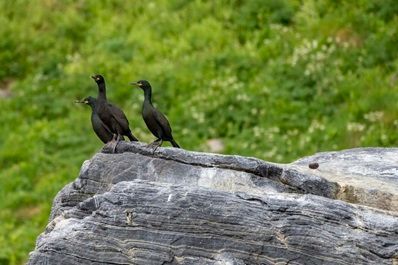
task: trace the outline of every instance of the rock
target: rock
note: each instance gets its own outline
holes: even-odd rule
[[[348,202],[365,205],[387,210],[398,211],[398,148],[358,148],[356,149],[347,150],[336,152],[331,152],[319,153],[315,155],[301,159],[293,163],[290,167],[291,170],[296,170],[302,173],[314,175],[321,177],[331,182],[339,183],[339,190],[335,197],[336,199],[340,199]],[[318,170],[312,170],[308,168],[308,164],[315,161],[319,164]]]
[[[200,153],[171,148],[159,148],[155,153],[140,143],[129,143],[123,142],[118,145],[117,154],[109,154],[107,148],[83,164],[79,177],[60,191],[54,201],[49,223],[46,229],[38,238],[35,250],[31,252],[28,264],[393,264],[398,263],[398,213],[396,197],[398,170],[394,172],[394,153],[398,156],[398,149],[355,149],[338,152],[324,153],[301,159],[291,164],[275,164],[252,158]],[[356,178],[379,184],[371,187]],[[309,163],[319,163],[319,168],[309,169]],[[389,189],[383,189],[383,184],[390,185]]]

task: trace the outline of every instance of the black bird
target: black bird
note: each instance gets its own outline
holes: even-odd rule
[[[129,127],[129,123],[125,115],[121,109],[116,106],[111,104],[107,101],[105,81],[102,75],[96,75],[92,77],[98,85],[98,95],[96,105],[96,112],[101,120],[111,131],[116,137],[116,142],[113,147],[113,151],[115,151],[118,142],[123,139],[123,135],[127,136],[130,141],[139,141],[131,132]]]
[[[96,104],[97,100],[90,96],[80,101],[76,101],[76,103],[83,103],[90,106],[92,110],[91,119],[92,126],[94,131],[98,137],[103,143],[107,143],[111,141],[113,138],[113,134],[109,128],[102,121],[98,115],[96,111]]]
[[[170,141],[173,147],[180,148],[176,141],[173,139],[172,132],[170,125],[166,117],[152,105],[152,90],[151,86],[149,82],[145,80],[140,80],[140,81],[132,83],[131,84],[136,86],[144,91],[145,98],[143,104],[142,111],[142,115],[145,122],[148,128],[157,139],[151,144],[156,146],[155,151],[157,147],[162,145],[163,141]]]

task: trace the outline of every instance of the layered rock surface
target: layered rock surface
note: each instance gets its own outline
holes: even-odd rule
[[[369,148],[317,154],[297,161],[291,164],[275,164],[252,158],[199,153],[170,148],[160,148],[154,153],[140,143],[123,143],[118,145],[117,154],[108,154],[106,149],[84,163],[78,178],[59,192],[54,201],[49,223],[45,231],[38,238],[36,248],[30,255],[29,264],[398,264],[398,149]],[[318,169],[309,169],[308,164],[315,162],[319,164]]]

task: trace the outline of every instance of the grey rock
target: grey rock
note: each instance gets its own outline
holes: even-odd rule
[[[348,202],[365,205],[387,210],[398,211],[398,148],[359,148],[335,152],[329,152],[319,153],[313,156],[303,158],[291,164],[288,170],[296,170],[305,175],[314,175],[323,178],[328,181],[338,183],[339,188],[335,198],[343,200]],[[316,170],[312,170],[307,165],[312,162],[316,162],[320,165]]]
[[[117,154],[109,154],[107,148],[83,164],[79,177],[62,189],[54,200],[49,224],[46,229],[38,238],[35,250],[31,252],[28,264],[269,264],[398,264],[398,213],[394,199],[398,175],[394,167],[394,153],[398,155],[398,149],[357,149],[317,154],[289,164],[275,164],[252,158],[201,153],[172,148],[160,148],[154,152],[142,144],[121,142],[117,148]],[[380,184],[372,187],[354,179],[360,176],[370,183]],[[357,196],[354,200],[344,192],[349,186]],[[319,162],[319,167],[313,170],[307,166],[312,162]],[[387,194],[389,203],[380,203]],[[383,189],[383,183],[390,185],[389,189]]]

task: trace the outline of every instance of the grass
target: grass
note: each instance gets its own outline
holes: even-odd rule
[[[0,2],[0,144],[0,264],[21,264],[26,261],[38,235],[46,225],[53,198],[62,187],[76,178],[82,162],[100,149],[102,145],[91,130],[89,108],[74,105],[73,101],[89,95],[96,96],[96,86],[89,76],[94,73],[104,74],[108,85],[108,97],[123,109],[129,118],[134,134],[146,143],[153,140],[140,116],[142,92],[129,86],[129,82],[145,78],[153,84],[155,104],[169,117],[177,141],[188,150],[209,151],[208,140],[219,139],[224,145],[223,153],[253,156],[276,162],[288,162],[315,152],[363,146],[397,146],[398,108],[398,62],[397,1],[274,0],[166,1],[118,1],[114,0],[94,1],[17,0]]]

